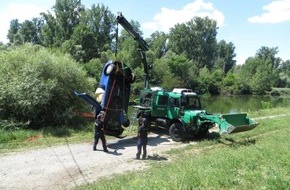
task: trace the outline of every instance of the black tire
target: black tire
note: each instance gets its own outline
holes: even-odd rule
[[[196,136],[199,138],[203,138],[207,136],[208,132],[208,130],[205,130],[203,129],[199,131]]]
[[[209,124],[205,124],[207,123],[204,124],[201,126],[199,131],[198,132],[196,136],[200,138],[203,138],[207,136],[209,128]]]
[[[113,64],[109,64],[105,67],[104,71],[104,75],[107,76],[111,75],[113,73],[115,65]]]
[[[169,129],[169,134],[173,141],[178,142],[180,142],[185,140],[185,132],[181,124],[179,123],[175,123],[171,125]]]
[[[130,125],[130,120],[128,118],[127,121],[126,119],[122,125],[125,127],[129,127]]]

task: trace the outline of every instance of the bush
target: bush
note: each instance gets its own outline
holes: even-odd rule
[[[273,107],[273,105],[269,102],[265,101],[261,101],[261,109],[269,109]]]
[[[73,108],[78,108],[84,105],[74,94],[74,90],[85,91],[93,91],[93,80],[87,77],[86,72],[73,59],[66,55],[59,53],[54,53],[40,46],[26,44],[23,46],[4,51],[0,51],[0,118],[3,120],[11,120],[21,122],[29,122],[29,126],[38,128],[41,126],[65,124],[69,123],[73,116],[72,112]]]

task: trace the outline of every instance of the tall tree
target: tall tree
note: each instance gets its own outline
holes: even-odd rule
[[[189,73],[191,65],[192,65],[190,61],[183,55],[180,55],[172,54],[169,58],[167,63],[170,71],[173,75],[173,76],[178,77],[179,80],[183,87],[188,87],[188,83],[190,79],[189,77],[190,77]]]
[[[119,50],[118,54],[118,58],[122,59],[120,60],[132,67],[132,69],[139,68],[137,67],[141,68],[142,66],[140,53],[138,50],[138,44],[129,33],[125,30],[121,30],[121,34],[119,38],[119,43],[118,50]],[[140,25],[138,21],[135,21],[131,20],[130,23],[136,32],[139,33],[140,36],[142,36],[142,32],[140,30]]]
[[[56,37],[57,23],[56,19],[54,18],[53,13],[50,13],[49,11],[46,13],[41,13],[44,24],[42,28],[41,26],[40,34],[40,38],[42,45],[44,45],[46,47],[51,47],[54,45]]]
[[[233,43],[231,42],[227,44],[224,40],[221,40],[217,45],[217,57],[215,63],[215,67],[219,69],[223,69],[221,70],[226,74],[229,70],[235,66],[236,62],[236,60],[234,60],[235,56],[236,56],[235,51],[235,47]]]
[[[273,64],[272,59],[271,59],[263,54],[260,54],[261,50],[262,49],[259,49],[255,57],[251,57],[246,60],[245,64],[241,66],[240,77],[243,81],[243,83],[245,86],[249,85],[251,92],[255,94],[265,94],[265,92],[271,90],[271,87],[276,86],[279,82],[279,76],[278,69],[273,68]]]
[[[96,48],[98,57],[100,57],[101,52],[105,52],[113,47],[112,41],[116,34],[116,20],[115,22],[116,17],[115,16],[106,6],[98,4],[97,6],[93,4],[90,10],[88,10],[87,20],[86,23],[89,30],[92,34],[94,36],[95,40],[96,41],[94,45]]]
[[[82,12],[81,15],[79,24],[75,27],[70,39],[66,41],[63,45],[64,50],[72,55],[77,61],[82,62],[88,62],[94,58],[100,58],[102,52],[106,52],[107,50],[111,50],[112,44],[111,46],[112,39],[114,34],[111,32],[115,30],[115,17],[108,9],[108,8],[103,5],[92,5],[92,8]]]
[[[276,56],[279,51],[278,52],[278,47],[274,47],[272,48],[263,46],[257,51],[256,56],[256,57],[265,61],[269,61],[267,62],[270,63],[273,69],[277,69],[279,66],[282,60],[280,58],[276,57]]]
[[[36,44],[40,44],[40,31],[43,24],[43,22],[41,18],[33,18],[32,21],[28,20],[26,20],[22,23],[18,23],[18,20],[12,20],[10,25],[10,29],[8,35],[9,40],[15,44],[19,44],[18,45],[28,42],[29,43]]]
[[[262,60],[265,65],[266,63],[265,67],[269,68],[272,79],[271,83],[273,87],[274,86],[277,87],[280,79],[279,76],[279,68],[281,64],[282,61],[280,57],[277,57],[278,49],[278,47],[273,47],[273,48],[262,46],[257,52],[255,57],[256,57]]]
[[[64,41],[69,40],[71,36],[73,33],[74,28],[78,25],[79,21],[80,13],[84,8],[85,7],[81,4],[81,0],[56,0],[56,2],[53,8],[55,15],[57,24],[56,37],[57,41],[54,42],[57,43],[57,46],[60,46]]]
[[[263,94],[267,91],[270,91],[273,86],[275,82],[278,78],[276,75],[276,77],[274,76],[275,74],[272,69],[270,65],[270,64],[264,62],[263,60],[257,58],[252,60],[257,64],[257,68],[255,73],[251,79],[250,84],[251,90],[256,94]]]
[[[28,20],[25,20],[21,25],[21,26],[19,30],[19,35],[20,33],[23,37],[23,41],[25,42],[34,43],[35,36],[37,36],[36,29],[36,28],[33,22]]]
[[[38,18],[33,18],[32,21],[34,25],[34,35],[32,39],[32,42],[35,44],[41,44],[41,38],[40,40],[41,30],[44,24],[44,20],[40,17]]]
[[[216,21],[209,19],[208,17],[204,18],[199,17],[195,17],[195,18],[188,22],[184,24],[178,24],[173,28],[171,28],[170,33],[170,46],[173,51],[178,54],[184,53],[188,59],[192,60],[196,64],[199,69],[205,66],[209,69],[212,69],[214,62],[215,55],[216,51],[216,44],[217,26]]]
[[[281,69],[281,73],[282,72],[288,76],[289,78],[290,76],[290,60],[285,60],[287,61],[283,61],[280,68]]]
[[[10,24],[10,28],[9,28],[7,37],[10,43],[13,43],[14,42],[14,38],[16,34],[17,34],[19,29],[20,29],[20,24],[18,20],[19,19],[14,19],[12,20],[11,20]]]
[[[153,51],[156,58],[160,58],[165,54],[168,49],[168,38],[170,37],[163,32],[157,32],[159,31],[152,33],[149,39],[148,38],[148,43],[150,47],[151,50]]]

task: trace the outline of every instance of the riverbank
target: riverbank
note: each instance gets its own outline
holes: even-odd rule
[[[272,88],[272,91],[268,93],[270,94],[268,95],[275,96],[290,96],[290,88]]]

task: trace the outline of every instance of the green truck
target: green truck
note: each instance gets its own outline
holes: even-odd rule
[[[221,115],[217,114],[210,114],[202,108],[201,102],[199,96],[190,89],[185,89],[179,88],[172,91],[167,91],[160,89],[146,89],[140,92],[140,106],[136,106],[138,112],[144,112],[149,122],[150,127],[161,127],[169,130],[169,134],[174,141],[184,141],[187,137],[192,135],[202,137],[206,135],[211,128],[218,126],[221,134],[227,134],[254,129],[259,124],[249,118],[246,113],[230,114],[225,114]]]

